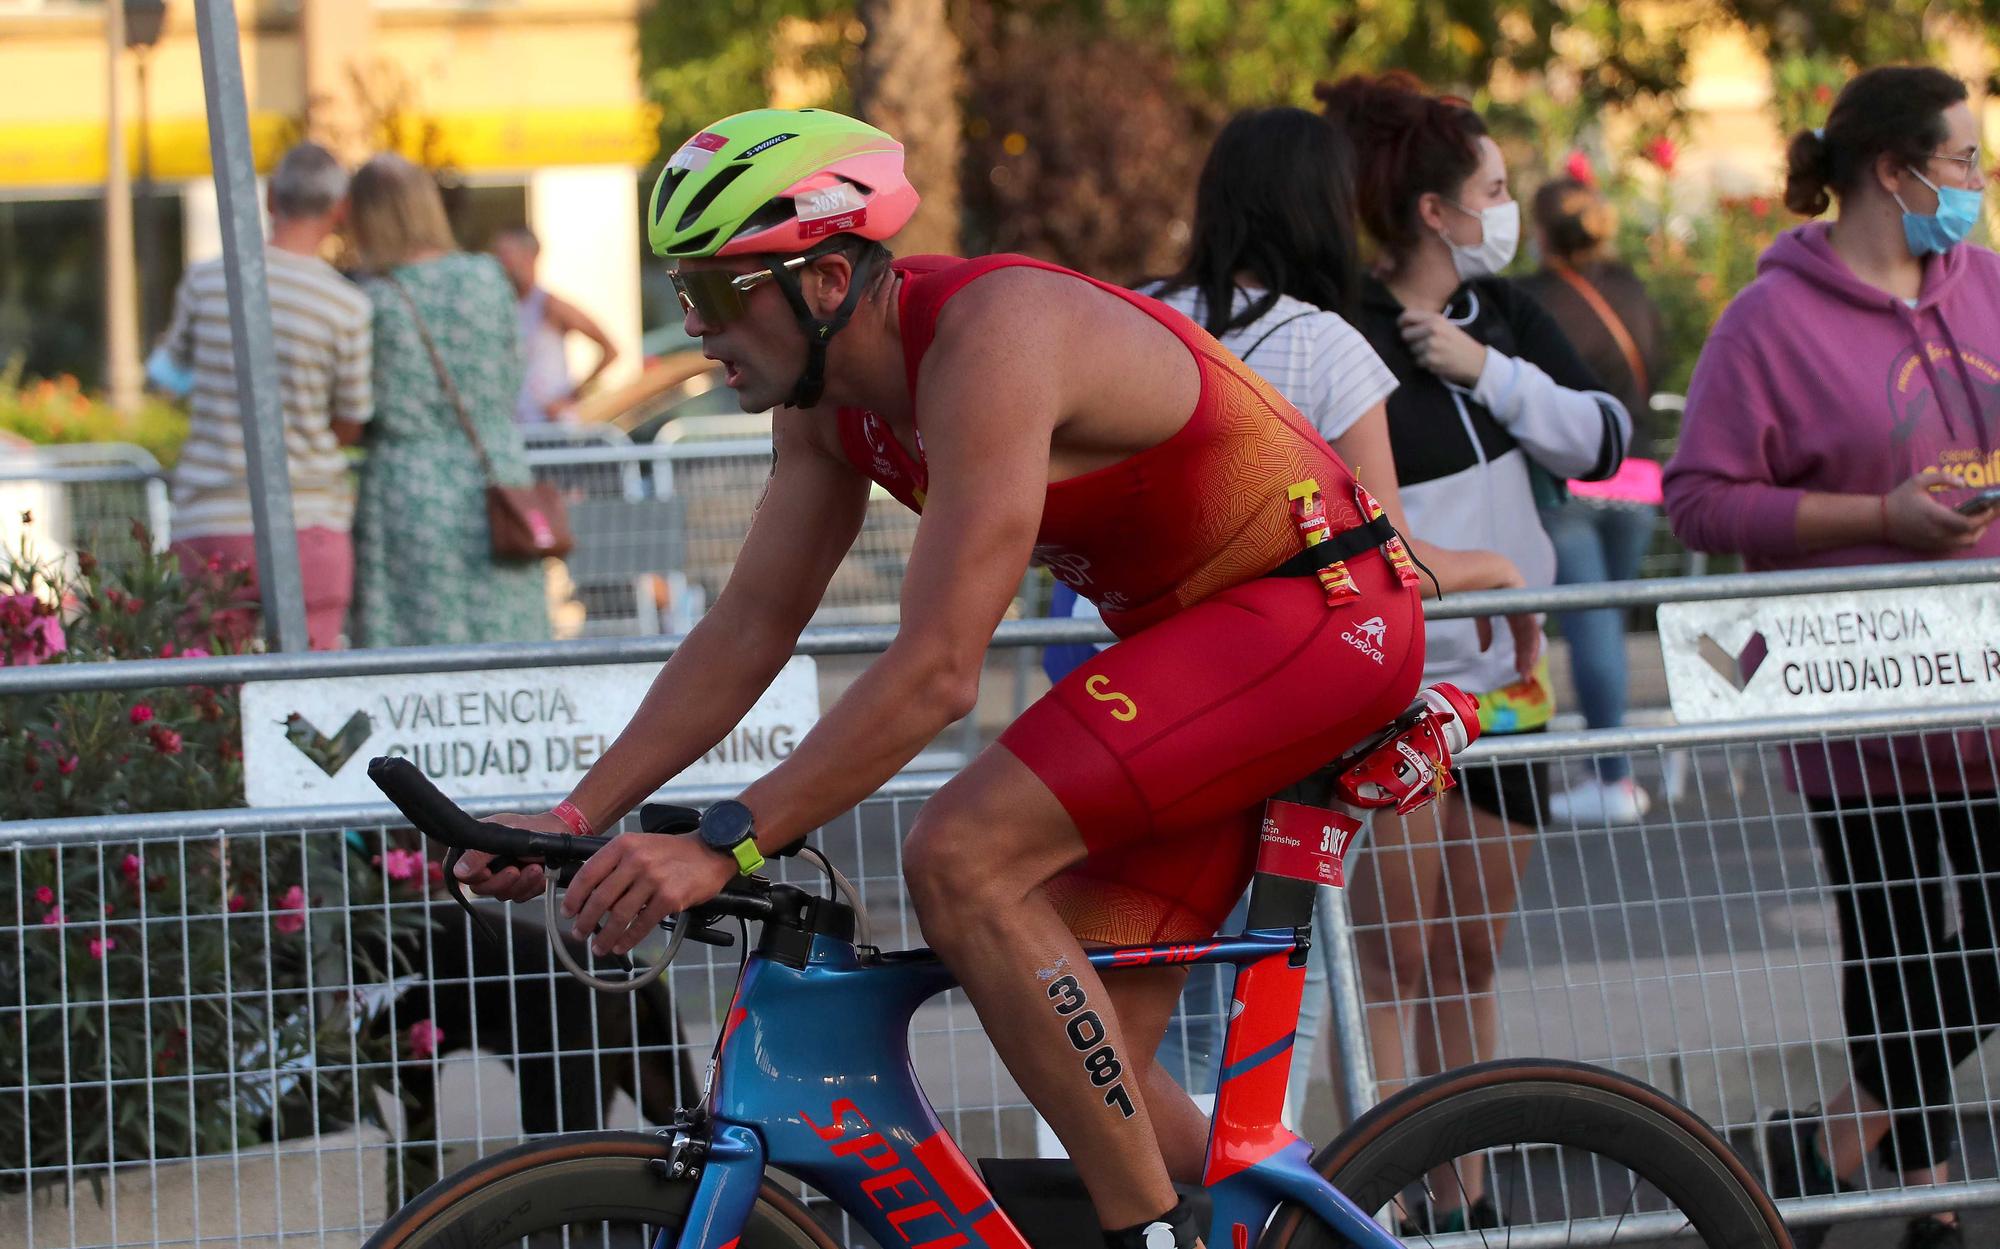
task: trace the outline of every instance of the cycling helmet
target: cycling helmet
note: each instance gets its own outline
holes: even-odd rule
[[[648,215],[648,239],[655,254],[675,259],[767,253],[798,254],[842,233],[879,241],[896,234],[914,213],[920,198],[903,171],[903,146],[878,128],[832,111],[767,109],[742,112],[714,123],[688,140],[670,157],[652,193]]]
[[[763,109],[736,114],[715,123],[690,138],[669,159],[653,190],[648,212],[648,239],[657,256],[681,258],[771,254],[776,258],[769,270],[790,304],[807,340],[807,359],[788,402],[802,408],[817,403],[823,390],[826,345],[850,318],[873,273],[870,259],[859,263],[843,303],[828,320],[817,317],[806,302],[797,278],[781,258],[831,251],[843,234],[879,241],[896,234],[914,213],[920,198],[903,171],[903,147],[883,131],[841,114],[821,109]]]

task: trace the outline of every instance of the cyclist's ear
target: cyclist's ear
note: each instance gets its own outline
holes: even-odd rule
[[[814,258],[806,267],[801,282],[805,297],[816,315],[828,319],[837,312],[846,298],[851,284],[856,277],[852,260],[841,251],[832,251]]]

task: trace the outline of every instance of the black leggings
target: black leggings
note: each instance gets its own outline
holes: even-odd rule
[[[1895,799],[1812,799],[1813,824],[1835,893],[1843,952],[1843,1013],[1855,1082],[1896,1114],[1882,1157],[1892,1170],[1919,1170],[1951,1160],[1957,1140],[1951,1092],[1953,1070],[2000,1021],[2000,951],[1996,951],[1996,916],[2000,916],[2000,801],[1992,795],[1923,798],[1900,810]]]

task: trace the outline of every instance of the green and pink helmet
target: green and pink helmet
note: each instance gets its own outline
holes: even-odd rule
[[[880,129],[838,113],[819,109],[761,109],[736,114],[708,126],[674,151],[653,190],[648,212],[648,238],[655,255],[672,258],[804,253],[843,233],[881,242],[898,232],[915,212],[920,198],[904,173],[903,146]]]

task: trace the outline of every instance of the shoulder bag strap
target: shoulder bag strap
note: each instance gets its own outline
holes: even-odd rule
[[[1268,329],[1245,351],[1238,358],[1246,364],[1250,357],[1273,335],[1280,329],[1319,310],[1315,309],[1308,309],[1289,316]]]
[[[386,273],[382,276],[399,294],[407,307],[419,336],[429,355],[441,387],[477,457],[489,484],[498,482],[493,466],[471,421],[442,356],[410,292],[393,274]]]
[[[1625,360],[1641,395],[1651,395],[1649,379],[1641,353],[1623,321],[1609,303],[1588,279],[1567,264],[1552,260],[1548,267],[1575,291],[1591,309],[1610,334]]]

